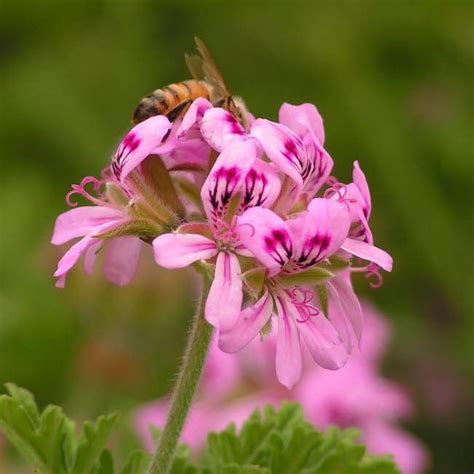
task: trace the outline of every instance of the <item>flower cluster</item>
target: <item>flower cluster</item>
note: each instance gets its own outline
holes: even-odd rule
[[[66,274],[83,254],[85,271],[90,273],[98,250],[105,248],[104,272],[108,279],[120,285],[128,283],[135,273],[141,245],[152,243],[156,262],[163,267],[173,269],[194,265],[214,276],[205,307],[205,318],[218,330],[219,346],[225,352],[238,352],[260,334],[264,335],[273,324],[277,325],[276,372],[281,383],[291,388],[302,375],[302,341],[317,364],[330,370],[344,367],[348,356],[360,341],[362,333],[362,312],[350,280],[351,272],[363,272],[381,282],[380,269],[391,271],[393,259],[384,251],[375,247],[369,224],[371,200],[366,178],[355,161],[352,184],[339,183],[332,175],[333,160],[324,148],[325,138],[322,117],[312,104],[294,105],[284,104],[280,109],[278,123],[263,119],[255,119],[246,111],[241,124],[231,113],[201,98],[194,101],[183,117],[172,123],[164,116],[152,117],[135,126],[123,139],[101,179],[87,178],[69,193],[68,202],[73,206],[71,195],[78,192],[96,206],[76,207],[58,217],[52,242],[58,244],[81,237],[64,255],[55,274],[58,286],[64,286]],[[94,195],[85,189],[92,184]]]
[[[404,474],[419,474],[426,469],[428,462],[427,452],[419,440],[399,425],[399,420],[408,420],[413,414],[413,405],[409,395],[401,386],[383,377],[380,373],[380,365],[390,339],[391,329],[386,318],[365,301],[362,305],[366,328],[360,350],[353,355],[344,368],[335,373],[323,370],[311,363],[310,356],[304,350],[304,362],[307,366],[301,379],[291,391],[275,382],[272,365],[273,352],[276,341],[274,333],[270,334],[265,344],[254,341],[236,355],[226,354],[219,350],[215,340],[209,353],[200,390],[182,433],[182,441],[189,445],[196,454],[202,450],[209,432],[225,429],[232,421],[239,429],[254,409],[268,403],[276,407],[284,400],[298,401],[303,406],[307,420],[322,430],[333,424],[342,428],[357,427],[361,433],[361,440],[371,454],[391,454]],[[141,407],[135,415],[135,428],[148,449],[153,446],[150,424],[163,428],[169,409],[169,398],[164,398]]]

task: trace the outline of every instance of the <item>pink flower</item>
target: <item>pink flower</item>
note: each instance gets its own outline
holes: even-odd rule
[[[208,224],[199,226],[186,225],[176,233],[170,233],[159,236],[153,242],[155,257],[158,264],[167,268],[182,268],[200,260],[216,259],[215,274],[206,305],[205,312],[207,320],[216,327],[224,331],[233,327],[240,312],[243,297],[240,264],[236,254],[246,253],[240,243],[236,226],[236,217],[252,206],[270,206],[279,194],[280,186],[277,174],[270,165],[259,159],[260,149],[254,140],[240,141],[224,149],[211,170],[201,190],[201,196]],[[207,235],[185,232],[197,228]]]
[[[108,280],[120,286],[128,284],[135,274],[142,245],[142,241],[137,237],[129,235],[118,236],[107,240],[100,238],[101,235],[109,234],[126,225],[131,221],[125,205],[128,201],[126,196],[121,189],[110,181],[109,198],[104,194],[98,198],[94,197],[84,189],[87,184],[92,183],[96,192],[100,191],[101,181],[88,177],[83,180],[80,185],[73,185],[73,191],[68,194],[68,201],[71,205],[76,206],[69,199],[73,193],[81,194],[96,205],[76,207],[62,214],[57,218],[51,242],[55,245],[61,245],[73,239],[80,238],[64,255],[59,262],[54,276],[57,277],[56,287],[64,287],[67,273],[77,262],[81,256],[85,254],[84,269],[87,274],[91,273],[98,252],[105,246],[104,274]],[[115,201],[110,197],[114,195],[121,198]]]
[[[338,369],[345,364],[350,346],[350,341],[341,337],[331,323],[315,305],[315,294],[310,290],[286,283],[284,277],[304,272],[330,257],[340,249],[349,231],[350,220],[347,208],[338,202],[325,199],[314,199],[308,206],[308,210],[300,216],[285,222],[270,210],[257,207],[247,210],[238,220],[240,242],[267,268],[268,274],[263,295],[256,303],[243,311],[234,327],[226,332],[221,330],[219,345],[225,352],[236,352],[253,340],[267,323],[275,310],[278,316],[278,334],[276,354],[276,364],[277,376],[281,383],[290,388],[300,379],[302,367],[300,335],[316,363],[328,369]],[[349,285],[342,282],[333,285],[334,291],[347,307],[347,317],[359,336],[361,315],[359,304]]]
[[[321,197],[314,198],[327,182],[334,163],[323,147],[325,138],[322,117],[311,103],[297,106],[285,104],[280,108],[279,123],[247,116],[245,127],[230,113],[202,98],[194,101],[184,115],[172,123],[164,116],[152,117],[140,123],[127,133],[114,155],[107,183],[122,196],[118,201],[106,192],[96,199],[84,191],[84,184],[73,188],[95,203],[96,207],[75,209],[58,217],[53,243],[59,244],[76,237],[82,237],[60,261],[56,274],[59,285],[64,285],[65,275],[83,254],[89,272],[96,253],[103,245],[107,247],[104,269],[108,278],[120,284],[129,282],[135,271],[141,241],[153,242],[155,261],[164,267],[174,269],[199,264],[214,275],[205,306],[205,318],[220,331],[220,348],[235,353],[268,328],[273,319],[277,325],[276,366],[278,378],[286,387],[292,387],[300,377],[302,370],[301,338],[318,365],[333,370],[343,367],[348,356],[361,341],[363,323],[361,309],[350,280],[351,272],[362,272],[379,277],[379,269],[391,271],[392,257],[374,245],[368,222],[371,211],[371,199],[366,179],[356,161],[351,184],[336,183]],[[367,261],[366,266],[353,266],[353,256]],[[260,282],[260,286],[250,283],[252,275]],[[252,303],[241,309],[245,297]]]

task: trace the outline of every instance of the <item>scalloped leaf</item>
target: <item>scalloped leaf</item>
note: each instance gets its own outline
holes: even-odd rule
[[[117,415],[101,416],[95,424],[86,421],[78,439],[76,432],[75,422],[67,418],[60,407],[52,405],[47,406],[41,414],[31,393],[12,384],[7,384],[6,387],[9,394],[0,396],[0,427],[10,441],[25,458],[31,464],[43,474],[95,474],[104,449],[110,435],[116,424]]]

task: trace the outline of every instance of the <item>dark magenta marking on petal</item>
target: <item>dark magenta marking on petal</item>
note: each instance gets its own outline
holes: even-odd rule
[[[141,142],[141,140],[134,132],[130,132],[125,136],[120,145],[115,155],[114,159],[112,163],[112,170],[116,178],[119,179],[124,165],[127,157],[135,150],[137,149]]]
[[[274,260],[282,266],[286,263],[287,260],[291,258],[292,254],[292,245],[290,237],[288,233],[285,229],[273,229],[271,234],[264,237],[264,241],[267,252],[271,255]]]
[[[324,253],[329,246],[331,241],[331,237],[327,234],[315,234],[314,236],[306,240],[303,246],[303,250],[295,263],[298,267],[303,268],[311,267],[317,263],[324,258]]]
[[[268,187],[268,179],[264,173],[260,173],[252,167],[247,174],[245,180],[245,190],[241,205],[241,212],[250,207],[263,205],[269,194],[265,195]]]
[[[297,149],[296,145],[293,140],[285,140],[284,144],[286,152],[288,153],[296,156],[297,154]]]
[[[241,170],[236,166],[228,168],[222,167],[215,171],[214,176],[215,181],[214,186],[209,188],[209,200],[214,211],[218,214],[223,214],[233,195],[238,184],[241,174]]]
[[[243,135],[246,133],[245,131],[233,115],[229,113],[228,112],[225,116],[224,120],[230,125],[230,131],[232,134]]]

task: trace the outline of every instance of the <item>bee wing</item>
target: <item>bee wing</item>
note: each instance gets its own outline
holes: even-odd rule
[[[185,53],[185,61],[189,71],[194,79],[199,80],[205,79],[205,75],[203,69],[203,59],[199,55],[193,54],[192,55]]]
[[[197,49],[200,55],[197,58],[201,59],[201,66],[205,81],[207,81],[215,88],[218,95],[223,96],[229,96],[230,94],[224,80],[222,75],[218,68],[207,47],[199,38],[195,37],[195,41]]]

